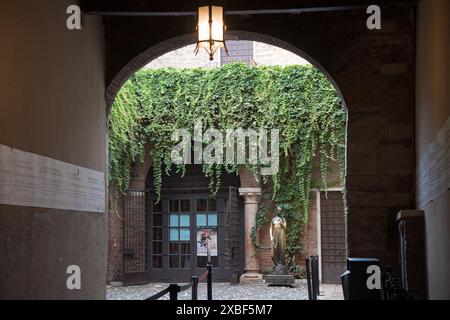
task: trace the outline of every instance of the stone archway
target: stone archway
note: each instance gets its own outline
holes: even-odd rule
[[[395,7],[384,9],[384,29],[380,31],[371,31],[366,28],[366,16],[364,12],[343,12],[324,15],[302,15],[301,19],[291,17],[273,24],[264,23],[263,19],[252,18],[252,24],[236,22],[238,31],[228,32],[234,39],[255,40],[279,46],[306,58],[326,74],[339,91],[348,111],[346,175],[347,237],[349,255],[355,257],[377,257],[389,265],[398,265],[398,253],[397,228],[395,220],[397,212],[414,206],[414,86],[414,41],[415,37],[413,7]],[[125,27],[122,20],[111,18],[106,21],[107,47],[110,54],[106,75],[107,85],[106,96],[109,109],[116,93],[128,77],[150,60],[160,55],[193,42],[194,34],[185,34],[185,24],[174,24],[162,34],[156,28],[135,20],[133,26]],[[120,51],[114,48],[123,48],[128,42],[130,46]],[[150,32],[155,37],[147,37]]]
[[[247,282],[262,281],[260,254],[258,254],[250,231],[256,226],[256,217],[261,201],[261,184],[246,167],[239,170],[239,176],[241,183],[239,194],[243,200],[245,227],[243,234],[244,242],[244,274],[240,281]],[[107,88],[106,96],[108,103],[108,112],[109,112],[116,94],[125,81],[133,74],[144,67],[153,60],[164,54],[195,43],[195,34],[187,34],[167,40],[149,48],[134,58],[116,75],[111,83]],[[306,54],[288,43],[270,36],[251,32],[239,31],[235,31],[227,34],[228,40],[241,41],[256,41],[272,45],[286,50],[309,61],[318,69],[324,73],[337,90],[345,108],[345,104],[339,90],[330,75],[325,72],[323,67]],[[130,183],[131,190],[145,190],[145,180],[151,167],[151,158],[146,150],[146,156],[144,161],[136,161],[132,168],[133,174]],[[256,234],[256,242],[259,243],[260,233],[259,230]],[[147,144],[146,149],[150,149]]]
[[[261,196],[262,192],[260,182],[256,180],[252,173],[247,168],[241,168],[239,174],[241,185],[239,192],[244,204],[244,215],[245,225],[243,233],[244,243],[244,273],[240,280],[243,282],[262,282],[261,266],[262,255],[266,261],[268,258],[264,256],[270,255],[270,249],[264,248],[264,252],[259,253],[255,246],[254,241],[260,243],[260,231],[255,232],[256,239],[253,239],[252,231],[256,225],[256,218],[261,201]],[[164,54],[195,43],[195,34],[188,34],[164,41],[164,42],[151,47],[130,61],[114,78],[111,84],[107,89],[108,108],[110,108],[114,97],[117,93],[117,84],[123,83],[135,72],[146,66],[149,62]],[[228,40],[241,41],[255,41],[269,44],[288,51],[307,60],[324,73],[337,90],[345,108],[345,103],[342,99],[340,92],[330,75],[326,74],[323,68],[309,56],[300,50],[285,42],[270,36],[251,32],[236,31],[228,33]],[[131,188],[137,190],[144,190],[143,184],[151,165],[149,158],[142,162],[138,161],[133,167],[133,171],[135,174],[132,178],[130,184]]]
[[[188,45],[196,43],[196,34],[187,34],[175,37],[154,45],[142,52],[132,59],[115,74],[110,82],[107,86],[105,94],[107,103],[107,114],[109,114],[115,98],[120,89],[129,78],[133,74],[144,67],[150,62],[166,53],[176,50]],[[312,64],[323,73],[334,86],[339,94],[346,109],[347,109],[345,101],[338,86],[332,77],[320,63],[303,51],[296,47],[286,42],[268,35],[258,33],[243,31],[232,31],[227,33],[227,40],[244,41],[256,41],[272,45],[289,51],[305,59]]]

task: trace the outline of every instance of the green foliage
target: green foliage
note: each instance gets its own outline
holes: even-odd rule
[[[171,141],[172,131],[184,127],[192,132],[195,121],[202,121],[204,130],[212,128],[224,131],[228,129],[280,129],[280,172],[275,176],[264,179],[264,198],[272,199],[275,206],[281,206],[288,225],[288,253],[292,254],[301,250],[299,239],[308,215],[312,181],[313,159],[319,156],[323,187],[327,188],[327,172],[330,161],[337,161],[343,169],[344,162],[346,114],[339,97],[332,85],[321,72],[311,66],[267,67],[253,67],[242,64],[230,64],[221,68],[209,69],[164,69],[139,71],[128,80],[120,91],[114,103],[110,118],[110,180],[121,192],[127,188],[130,178],[130,168],[137,158],[143,159],[144,147],[147,142],[152,145],[154,188],[159,195],[163,174],[169,174],[172,169],[171,150],[175,143]],[[211,182],[210,187],[213,194],[220,186],[220,176],[223,170],[237,173],[238,166],[204,165],[202,169]],[[271,208],[263,203],[258,214],[256,230],[261,228]],[[257,172],[258,166],[247,165],[253,172]]]

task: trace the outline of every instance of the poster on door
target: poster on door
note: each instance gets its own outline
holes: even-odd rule
[[[217,250],[217,230],[215,229],[198,229],[197,232],[197,256],[207,256],[208,254],[208,248],[209,246],[210,255],[212,256],[216,256],[218,255]]]

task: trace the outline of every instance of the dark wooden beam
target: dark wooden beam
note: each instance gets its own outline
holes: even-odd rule
[[[356,9],[375,4],[382,6],[393,5],[403,5],[407,6],[416,4],[418,0],[404,0],[400,1],[376,0],[283,0],[271,1],[249,0],[223,0],[217,2],[224,6],[227,14],[243,15],[264,14],[291,14],[307,12],[339,11]],[[197,7],[206,2],[199,0],[188,0],[182,1],[166,0],[167,1],[156,0],[80,0],[82,10],[87,14],[130,16],[185,16],[194,15]]]

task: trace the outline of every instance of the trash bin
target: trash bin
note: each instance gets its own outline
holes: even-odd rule
[[[381,289],[369,289],[367,285],[367,281],[371,274],[368,274],[367,271],[368,267],[375,265],[380,267],[380,262],[378,259],[370,258],[347,258],[347,271],[341,275],[341,278],[345,300],[381,300]]]
[[[343,291],[344,300],[350,300],[349,291],[349,285],[350,271],[346,270],[348,271],[344,272],[341,276],[341,279]]]

